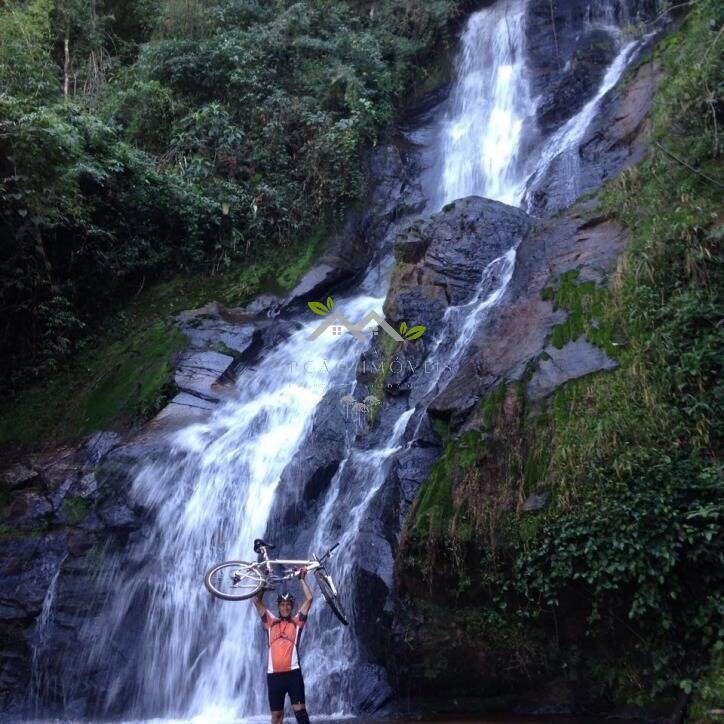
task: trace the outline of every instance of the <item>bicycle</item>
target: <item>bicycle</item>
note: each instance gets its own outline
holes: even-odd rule
[[[302,568],[313,573],[325,600],[337,618],[345,625],[350,624],[339,598],[338,592],[331,577],[324,567],[324,563],[331,558],[339,543],[331,547],[323,556],[318,557],[313,553],[310,560],[269,559],[268,551],[276,547],[257,538],[254,542],[254,550],[260,558],[256,563],[240,561],[225,561],[214,566],[204,575],[204,583],[208,591],[215,597],[228,601],[240,601],[250,599],[262,590],[272,590],[282,583],[299,577]],[[274,567],[284,567],[280,573],[274,572]]]

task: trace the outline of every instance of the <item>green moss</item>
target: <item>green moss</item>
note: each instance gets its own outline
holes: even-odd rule
[[[91,503],[78,495],[74,497],[67,498],[63,501],[62,508],[67,520],[70,525],[74,525],[82,521],[87,515],[91,508]]]
[[[554,327],[551,336],[551,344],[558,349],[584,335],[593,344],[601,348],[611,357],[617,357],[617,348],[613,341],[613,320],[606,313],[610,292],[604,287],[597,287],[593,281],[579,282],[579,270],[572,270],[561,275],[557,281],[557,290],[547,286],[541,293],[542,298],[554,302],[554,308],[561,308],[569,312],[566,321]]]
[[[277,272],[276,281],[280,292],[284,293],[292,290],[312,264],[318,255],[328,237],[328,224],[319,224],[311,233],[306,243],[302,245],[301,251],[297,251],[283,262],[281,270]]]
[[[438,434],[444,445],[446,445],[449,439],[450,435],[450,426],[449,422],[438,418],[432,418],[431,423],[434,431]]]
[[[432,465],[427,479],[421,489],[412,512],[409,526],[414,535],[424,538],[431,535],[438,535],[446,532],[453,517],[456,512],[453,500],[453,485],[456,477],[470,469],[480,457],[485,447],[481,431],[473,430],[449,441],[441,457]]]
[[[481,406],[482,419],[484,426],[488,429],[492,428],[501,409],[506,396],[507,387],[505,383],[501,383],[496,389],[483,399]]]
[[[367,413],[368,421],[371,426],[375,425],[378,419],[385,391],[385,381],[395,354],[400,344],[386,334],[383,334],[378,337],[381,347],[382,357],[379,367],[374,378],[369,385],[369,394],[377,398],[381,404],[370,407]]]
[[[97,429],[116,429],[136,420],[145,419],[159,409],[165,398],[164,391],[172,372],[172,356],[183,344],[184,338],[180,331],[162,321],[152,321],[148,327],[143,327],[140,322],[131,325],[134,330],[132,335],[124,339],[107,338],[95,348],[88,349],[80,355],[73,367],[44,386],[29,389],[3,409],[0,425],[0,444],[28,444],[39,439],[47,440],[77,437]]]
[[[534,444],[529,452],[524,465],[523,478],[524,476],[524,493],[527,494],[538,490],[545,481],[550,463],[550,447],[546,439],[545,433],[534,436]]]

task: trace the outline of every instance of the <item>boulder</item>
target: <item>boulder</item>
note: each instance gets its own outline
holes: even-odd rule
[[[603,350],[587,341],[584,336],[574,341],[571,341],[560,349],[550,346],[546,347],[543,358],[538,362],[538,367],[526,387],[526,394],[529,399],[536,400],[547,396],[563,384],[569,380],[578,378],[598,371],[615,369],[618,365],[615,361],[609,358]]]
[[[39,474],[36,470],[21,463],[19,463],[6,470],[2,475],[2,481],[7,489],[14,490],[29,486],[38,481]]]
[[[217,352],[207,351],[196,353],[184,358],[175,373],[175,381],[179,389],[186,393],[208,401],[217,402],[220,396],[212,389],[234,362],[234,357]]]
[[[464,304],[473,298],[487,265],[519,242],[529,225],[527,215],[520,210],[495,201],[478,197],[471,197],[454,202],[432,217],[416,222],[400,235],[395,244],[400,261],[393,277],[392,285],[384,306],[385,315],[395,322],[407,321],[409,325],[424,324],[434,335],[434,325],[439,324],[447,308]]]

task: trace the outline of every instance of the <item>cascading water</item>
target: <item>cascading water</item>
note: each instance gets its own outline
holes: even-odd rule
[[[525,65],[525,21],[526,1],[513,0],[498,3],[472,15],[461,38],[461,49],[457,64],[457,79],[452,94],[449,110],[442,122],[439,135],[441,163],[437,208],[457,199],[475,194],[514,205],[519,203],[524,179],[521,167],[520,148],[526,121],[531,111],[527,73]]]
[[[342,383],[360,350],[351,334],[341,338],[326,333],[312,342],[308,339],[320,318],[308,322],[261,361],[256,369],[244,371],[237,382],[238,398],[221,408],[208,422],[189,426],[173,436],[165,460],[147,465],[136,477],[133,493],[138,501],[154,513],[153,529],[130,553],[131,560],[152,561],[139,570],[119,563],[106,565],[104,574],[112,577],[116,595],[103,636],[97,638],[89,660],[103,658],[109,641],[120,635],[137,606],[145,599],[146,621],[138,649],[124,670],[116,672],[106,689],[106,707],[113,709],[133,691],[133,699],[123,708],[139,717],[149,712],[185,717],[202,716],[218,722],[264,711],[265,693],[257,616],[250,605],[224,605],[212,599],[199,583],[205,569],[217,559],[249,560],[251,542],[264,534],[275,489],[284,468],[293,459],[315,409],[328,388]],[[337,308],[352,320],[372,309],[380,310],[382,299],[361,295],[337,301]],[[331,374],[306,374],[295,365],[302,358],[325,360],[333,370]]]
[[[164,458],[148,464],[136,476],[132,494],[151,512],[153,521],[119,558],[107,560],[99,576],[112,584],[103,625],[87,629],[93,648],[82,653],[91,668],[132,624],[142,629],[131,658],[106,681],[105,707],[135,717],[200,717],[200,721],[230,721],[266,713],[262,639],[257,618],[250,604],[226,604],[213,600],[199,584],[208,565],[222,559],[249,560],[252,539],[263,536],[282,471],[295,459],[325,392],[337,387],[341,397],[355,388],[354,366],[363,348],[351,335],[336,336],[326,333],[312,343],[308,338],[319,319],[299,318],[293,335],[266,353],[254,369],[242,371],[235,396],[205,422],[189,426],[171,437]],[[539,157],[527,157],[520,151],[535,109],[529,90],[525,56],[526,0],[504,0],[471,15],[462,37],[457,81],[442,123],[437,126],[438,150],[430,209],[471,194],[520,205],[531,167],[541,176],[555,156],[578,145],[602,96],[618,81],[634,48],[624,44],[593,99],[552,137]],[[406,429],[440,380],[436,377],[409,410],[401,410],[389,437],[372,450],[357,448],[350,430],[338,432],[346,438],[346,451],[312,527],[310,551],[295,551],[299,557],[341,541],[340,553],[330,566],[342,592],[347,590],[364,537],[363,519],[394,458],[410,444]],[[318,692],[315,713],[349,714],[348,677],[364,659],[352,630],[334,624],[322,601],[315,603],[304,638],[302,659],[309,692]],[[515,267],[515,248],[509,249],[488,265],[467,304],[450,308],[435,336],[430,357],[441,358],[457,369],[477,327],[504,296]],[[394,259],[388,248],[381,275],[376,270],[335,305],[351,320],[375,308],[380,313]],[[310,374],[297,364],[303,359],[326,362],[325,374]],[[352,617],[359,613],[348,595],[344,601]],[[144,621],[135,620],[138,611],[144,612]]]

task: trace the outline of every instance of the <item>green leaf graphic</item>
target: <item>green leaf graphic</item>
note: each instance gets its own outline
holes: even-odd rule
[[[400,325],[399,330],[401,335],[405,335],[407,328],[407,324],[404,320]]]
[[[419,325],[413,327],[406,332],[405,337],[408,340],[414,340],[418,339],[423,336],[426,330],[426,326]]]
[[[318,315],[322,316],[326,316],[330,310],[326,306],[320,302],[308,302],[308,305],[312,312]]]
[[[328,297],[326,301],[326,305],[329,311],[331,311],[334,307],[334,302],[332,296]]]

